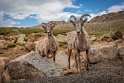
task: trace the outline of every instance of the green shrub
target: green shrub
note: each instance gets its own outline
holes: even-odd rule
[[[28,35],[32,33],[38,33],[43,32],[43,29],[37,28],[20,28],[18,29],[20,33]]]
[[[16,47],[17,44],[15,43],[7,43],[7,47],[12,48],[12,47]]]
[[[67,48],[67,42],[59,42],[59,47],[62,47]]]

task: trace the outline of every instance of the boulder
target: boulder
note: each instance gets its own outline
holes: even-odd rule
[[[118,54],[120,58],[124,59],[124,46],[119,46],[118,49]]]
[[[114,40],[110,37],[108,37],[104,35],[104,37],[103,35],[100,39],[101,41],[112,42]]]
[[[31,42],[27,42],[26,44],[25,42],[25,47],[27,51],[29,51],[34,50],[35,46],[35,43]]]
[[[36,37],[34,33],[29,35],[28,34],[27,41],[28,42],[34,42],[36,39]]]
[[[100,51],[95,48],[91,48],[90,50],[89,57],[90,63],[96,63],[101,61],[101,57],[99,53],[98,55],[98,51]]]
[[[96,63],[104,59],[112,59],[117,57],[118,47],[116,44],[117,43],[110,43],[108,44],[98,45],[90,49],[89,55],[90,63]]]
[[[64,75],[63,74],[63,70],[59,65],[55,63],[51,60],[48,59],[44,57],[40,58],[42,57],[36,52],[31,52],[31,56],[26,58],[26,61],[30,64],[31,64],[40,71],[47,75],[49,77],[56,77]]]
[[[59,51],[56,55],[56,61],[54,61],[64,69],[67,69],[68,67],[68,55],[61,51]],[[72,58],[71,60],[71,65],[70,63],[72,69],[73,66],[74,67],[75,62]]]
[[[92,41],[96,41],[97,37],[94,35],[89,39]]]
[[[4,47],[5,49],[4,43],[0,43],[0,53],[1,55],[4,51]]]
[[[3,49],[5,48],[4,43],[0,43],[0,48]]]
[[[64,35],[59,34],[57,37],[57,41],[60,42],[66,42],[66,36]]]
[[[105,41],[110,42],[114,40],[111,38],[114,33],[112,32],[108,32],[110,33],[103,34],[100,38],[101,41]]]
[[[11,43],[16,43],[17,41],[17,36],[10,36],[12,40],[11,39]]]
[[[124,41],[121,39],[119,39],[114,41],[117,43],[122,43]]]
[[[44,77],[44,76],[43,72],[41,72],[31,65],[27,63],[15,62],[13,62],[8,65],[6,70],[4,71],[3,75],[2,79],[3,77],[3,82],[6,82],[4,83],[9,82],[13,80],[28,79],[40,79]]]
[[[7,57],[0,57],[0,83],[2,83],[2,77],[4,70],[9,62],[9,58]]]
[[[8,73],[10,78],[9,79],[9,80],[13,80],[24,79],[40,79],[46,75],[49,77],[54,77],[61,76],[63,75],[63,71],[61,67],[60,67],[55,63],[53,61],[43,57],[42,59],[41,57],[37,52],[33,51],[34,52],[31,52],[25,55],[23,55],[11,61],[8,66],[3,76],[3,77],[5,81],[7,77],[8,78],[7,76],[6,78],[6,75],[9,76],[7,75]]]
[[[122,45],[124,45],[124,38],[122,41]]]
[[[6,43],[6,40],[2,39],[1,41],[0,39],[0,43]]]
[[[16,47],[9,49],[5,52],[4,50],[4,54],[9,57],[11,58],[9,59],[14,59],[27,53],[26,48],[24,46],[16,45]]]
[[[114,40],[121,39],[123,38],[123,34],[119,31],[115,32],[112,36],[113,41]]]
[[[26,43],[25,42],[24,40],[26,36],[25,34],[20,34],[18,39],[17,42],[17,43],[22,44]]]
[[[7,49],[7,47],[4,43],[0,43],[0,54],[3,54],[5,49]]]
[[[110,32],[106,34],[103,34],[103,36],[101,36],[100,40],[103,41],[105,41],[110,42],[114,40],[123,39],[123,34],[119,31],[115,32]]]

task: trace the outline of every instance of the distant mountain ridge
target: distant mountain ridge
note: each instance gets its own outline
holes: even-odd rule
[[[124,19],[124,11],[121,11],[113,13],[104,14],[100,16],[97,16],[91,19],[87,24],[88,24],[91,23],[89,24],[96,23],[105,22],[109,23],[115,21],[122,21],[123,23]],[[57,26],[56,28],[61,28],[66,27],[64,28],[69,27],[73,27],[71,23],[70,22],[58,21],[49,21],[51,22],[55,22]],[[31,27],[34,28],[41,28],[41,24],[40,24],[36,26]]]
[[[113,13],[104,14],[100,16],[97,16],[90,20],[89,22],[92,22],[90,23],[95,22],[105,22],[114,21],[118,21],[123,20],[124,22],[124,11],[121,11]]]

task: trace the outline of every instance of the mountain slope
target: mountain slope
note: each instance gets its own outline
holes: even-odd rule
[[[113,21],[124,20],[124,11],[120,11],[118,12],[112,13],[104,14],[100,16],[97,16],[90,20],[90,22],[106,22]]]

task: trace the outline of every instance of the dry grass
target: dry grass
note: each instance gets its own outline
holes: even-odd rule
[[[67,42],[59,42],[59,47],[66,48],[67,48]]]
[[[83,26],[85,27],[87,32],[91,35],[94,35],[99,36],[105,33],[107,33],[111,31],[115,32],[116,31],[121,31],[124,35],[124,21],[112,21],[114,22],[110,21],[112,22],[104,22],[92,23],[88,23]],[[43,29],[39,28],[18,28],[12,27],[10,28],[0,28],[0,35],[5,35],[11,33],[22,33],[28,35],[32,33],[43,33],[44,31]],[[74,30],[73,25],[68,23],[66,24],[61,24],[56,26],[53,30],[53,34],[56,35],[60,34],[64,34],[73,30]]]
[[[115,21],[111,22],[103,22],[93,23],[85,24],[86,29],[89,34],[91,35],[95,35],[99,36],[103,34],[107,33],[111,31],[113,32],[120,31],[124,34],[124,21]]]

